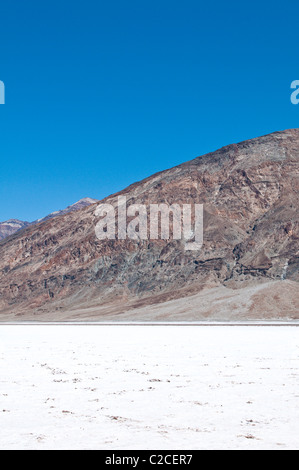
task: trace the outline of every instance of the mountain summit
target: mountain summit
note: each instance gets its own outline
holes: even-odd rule
[[[66,214],[66,213],[79,210],[92,204],[99,202],[98,200],[87,197],[81,199],[75,203],[62,210],[56,211],[51,213],[45,217],[37,220],[38,221],[32,222],[35,223],[39,223],[47,220],[51,218]]]
[[[98,240],[95,235],[95,226],[98,220],[93,205],[65,213],[63,217],[54,217],[29,226],[0,243],[0,319],[30,319],[51,320],[74,319],[196,320],[209,319],[213,320],[283,318],[298,318],[298,276],[299,260],[298,255],[299,129],[293,129],[230,145],[149,177],[101,201],[116,206],[119,195],[127,197],[127,204],[175,203],[180,204],[204,204],[204,243],[200,251],[185,251],[183,240]]]
[[[17,219],[10,219],[4,222],[0,222],[0,241],[25,227],[29,225],[29,222],[21,221]]]

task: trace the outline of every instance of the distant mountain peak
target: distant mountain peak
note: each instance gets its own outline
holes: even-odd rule
[[[79,210],[90,205],[95,203],[99,201],[97,200],[92,198],[86,197],[81,199],[73,204],[68,206],[64,209],[53,212],[48,215],[47,216],[37,220],[33,223],[39,223],[47,220],[51,218],[66,214],[66,213]]]
[[[9,220],[2,222],[0,222],[0,241],[25,227],[29,225],[30,223],[25,221],[21,221],[17,219],[9,219]]]
[[[89,198],[90,197],[86,197],[79,200],[73,204],[67,207],[64,211],[74,210],[75,209],[85,207],[92,204],[99,202],[97,199]]]
[[[29,222],[25,222],[18,219],[10,219],[8,220],[0,223],[10,225],[16,224],[17,225],[22,224],[26,223],[24,224],[29,224]]]
[[[73,205],[80,203],[85,203],[92,204],[98,202],[98,200],[96,199],[91,198],[87,197],[86,197],[84,198],[83,198],[78,201],[74,204]]]
[[[76,211],[95,203],[99,201],[90,197],[86,197],[81,199],[73,204],[62,210],[55,211],[48,215],[31,223],[23,221],[16,219],[10,219],[6,221],[0,223],[0,241],[4,239],[29,225],[33,225],[47,220],[67,213],[72,211]]]

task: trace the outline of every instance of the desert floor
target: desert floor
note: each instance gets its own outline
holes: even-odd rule
[[[0,325],[0,449],[7,449],[276,449],[299,449],[299,328],[295,326],[252,326],[112,325]]]

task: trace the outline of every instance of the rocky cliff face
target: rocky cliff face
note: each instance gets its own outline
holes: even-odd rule
[[[273,134],[226,147],[150,177],[129,187],[120,193],[106,198],[103,202],[116,205],[118,195],[126,195],[128,205],[135,203],[150,204],[155,203],[204,204],[204,243],[201,251],[186,251],[182,240],[107,240],[99,241],[94,234],[98,217],[94,214],[97,204],[30,226],[0,243],[0,308],[2,316],[34,314],[38,320],[46,312],[53,312],[47,319],[59,319],[63,312],[99,306],[103,315],[111,307],[116,315],[133,308],[197,294],[207,288],[237,289],[271,281],[292,283],[292,293],[299,280],[298,238],[299,152],[299,129]]]

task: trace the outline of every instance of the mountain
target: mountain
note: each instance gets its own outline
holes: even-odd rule
[[[298,293],[299,271],[298,245],[299,151],[299,129],[293,129],[230,145],[151,176],[101,201],[117,206],[118,196],[126,196],[128,205],[160,203],[204,204],[204,240],[201,250],[186,251],[184,240],[99,240],[95,235],[95,227],[99,219],[96,213],[96,204],[29,226],[0,243],[0,319],[34,319],[41,320],[98,319],[173,320],[295,318],[299,317]]]
[[[75,203],[62,210],[57,211],[50,214],[43,218],[33,222],[26,222],[15,219],[11,219],[4,222],[0,222],[0,241],[9,236],[15,233],[25,227],[29,225],[35,224],[49,219],[72,211],[76,211],[95,203],[95,202],[99,202],[95,199],[89,198],[88,197],[82,199]]]
[[[75,203],[62,210],[56,211],[52,213],[43,218],[39,219],[32,223],[38,223],[43,222],[51,218],[66,214],[66,213],[79,210],[92,204],[99,202],[98,200],[87,197],[81,199]]]
[[[0,222],[0,241],[25,227],[29,225],[29,222],[22,221],[15,219],[10,219],[4,222]]]

